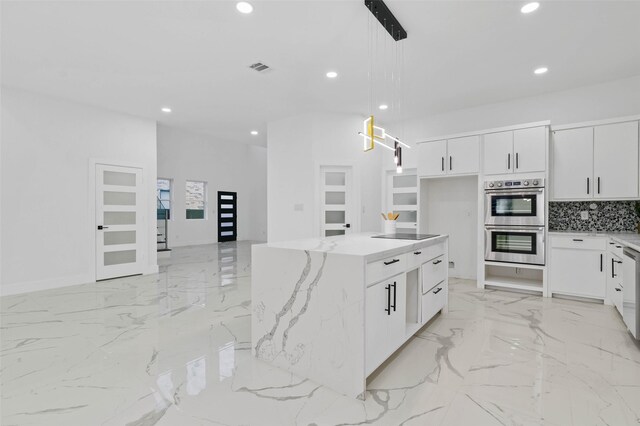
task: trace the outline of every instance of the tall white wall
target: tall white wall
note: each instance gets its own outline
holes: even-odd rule
[[[320,210],[318,197],[319,173],[320,166],[354,166],[354,187],[357,192],[357,219],[361,231],[380,231],[381,181],[381,148],[365,153],[362,149],[362,139],[356,134],[362,127],[363,117],[357,115],[313,114],[301,115],[269,123],[268,128],[268,241],[277,241],[320,236]],[[296,210],[295,206],[301,206],[303,210]],[[393,155],[389,152],[389,162]]]
[[[404,124],[404,132],[407,141],[414,142],[445,135],[546,120],[551,120],[552,125],[566,124],[640,114],[640,75],[636,77],[608,82],[596,85],[582,87],[570,90],[549,93],[533,97],[516,99],[511,101],[490,104],[428,116],[417,117],[407,120]],[[406,167],[415,167],[415,157],[406,155]],[[393,127],[401,127],[397,124]]]
[[[266,241],[266,148],[263,147],[220,141],[211,136],[198,134],[172,127],[158,125],[158,177],[172,179],[172,218],[169,224],[169,238],[171,247],[213,243],[217,242],[217,191],[233,191],[238,193],[238,240]],[[207,212],[206,219],[186,219],[185,202],[185,186],[187,180],[207,181]]]
[[[147,234],[155,236],[156,123],[152,121],[3,87],[1,103],[2,147],[1,161],[2,227],[2,264],[1,289],[3,294],[17,293],[95,281],[95,207],[94,188],[89,185],[94,172],[89,164],[94,160],[126,165],[135,164],[144,168],[143,178],[147,192]],[[150,237],[145,264],[147,273],[157,272],[156,244]]]

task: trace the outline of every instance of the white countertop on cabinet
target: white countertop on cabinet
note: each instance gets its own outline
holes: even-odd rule
[[[268,243],[260,245],[272,248],[303,250],[305,251],[357,256],[363,256],[368,263],[409,251],[425,247],[439,243],[447,239],[448,235],[439,235],[435,237],[423,240],[412,240],[372,238],[373,236],[382,234],[378,233],[368,232],[338,236]]]

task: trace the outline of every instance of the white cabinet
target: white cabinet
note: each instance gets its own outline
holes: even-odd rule
[[[448,174],[471,174],[479,172],[480,144],[479,136],[471,136],[460,138],[448,140]]]
[[[418,173],[420,177],[468,174],[479,173],[480,140],[478,135],[460,138],[422,143],[418,145]]]
[[[638,198],[638,121],[590,127],[554,131],[553,144],[553,171],[552,175],[553,187],[552,199],[559,200]]]
[[[438,176],[447,174],[445,164],[447,161],[447,140],[442,140],[440,141],[430,142],[419,144],[417,148],[418,152],[418,172],[420,176]]]
[[[506,174],[512,172],[513,152],[513,131],[493,133],[484,135],[484,174]]]
[[[593,128],[586,128],[572,129],[553,132],[553,166],[552,170],[553,194],[553,199],[578,199],[591,198],[593,193],[592,189],[593,185]]]
[[[366,293],[366,357],[365,362],[367,375],[373,371],[399,347],[406,341],[406,275],[402,273],[367,288]]]
[[[550,268],[549,275],[549,288],[551,293],[591,298],[604,299],[606,295],[606,269],[605,262],[606,252],[605,247],[606,239],[593,237],[577,237],[551,236],[551,243]]]
[[[595,189],[594,194],[595,198],[611,199],[616,198],[633,198],[638,196],[638,122],[627,122],[594,127],[594,179]]]
[[[513,133],[515,173],[541,172],[546,170],[546,152],[548,129],[546,126],[515,130]]]
[[[547,126],[543,126],[488,134],[484,135],[484,174],[498,174],[519,173],[542,172],[546,170],[546,154]]]

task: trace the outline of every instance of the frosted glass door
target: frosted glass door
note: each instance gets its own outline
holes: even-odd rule
[[[144,202],[142,198],[142,169],[103,165],[97,164],[96,170],[96,279],[100,280],[142,273],[142,252],[144,245],[144,219],[142,215]]]
[[[351,168],[347,167],[321,167],[321,236],[326,237],[340,235],[344,235],[353,229],[350,221],[352,216],[352,210],[351,205],[352,201],[351,186]]]

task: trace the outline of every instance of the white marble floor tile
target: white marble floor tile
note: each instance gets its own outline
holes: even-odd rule
[[[126,278],[28,294],[0,298],[1,425],[137,425],[257,425],[261,426],[312,425],[476,425],[637,425],[640,421],[640,346],[629,337],[618,314],[610,306],[476,288],[474,281],[450,280],[450,313],[436,318],[369,379],[366,401],[351,399],[254,359],[251,355],[250,243],[244,242],[175,249],[156,275]]]

